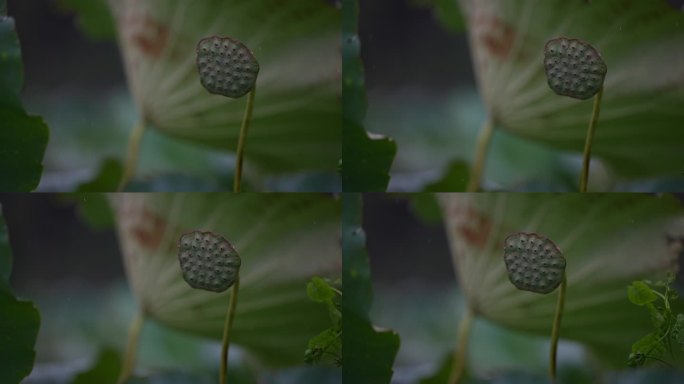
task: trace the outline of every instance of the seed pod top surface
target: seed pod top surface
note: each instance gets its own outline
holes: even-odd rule
[[[544,50],[544,66],[550,88],[557,94],[584,100],[589,98],[596,94],[603,85],[604,79],[607,71],[607,67],[597,50],[587,43],[578,39],[560,37],[547,41]]]
[[[197,46],[197,65],[202,85],[211,93],[223,95],[232,98],[238,98],[246,94],[254,88],[257,76],[260,68],[256,59],[252,53],[244,44],[237,40],[229,37],[212,36],[200,40]]]
[[[233,285],[238,276],[241,260],[235,248],[222,236],[209,232],[194,231],[182,235],[179,240],[179,251],[178,256],[184,280],[192,287],[217,292],[224,291]]]
[[[558,247],[549,239],[542,235],[534,233],[525,233],[521,232],[510,235],[506,238],[504,246],[504,259],[510,281],[519,289],[544,294],[552,291],[559,286],[564,276],[566,261]]]

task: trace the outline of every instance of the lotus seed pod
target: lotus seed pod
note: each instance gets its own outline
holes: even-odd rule
[[[240,41],[227,37],[212,36],[200,40],[197,46],[197,65],[202,85],[211,93],[218,94],[233,98],[238,98],[246,94],[254,88],[256,80],[260,67],[252,52]]]
[[[557,94],[584,100],[589,98],[596,94],[603,85],[604,79],[607,71],[607,67],[597,50],[587,43],[580,40],[561,37],[547,41],[544,51],[544,65],[550,88]]]
[[[504,259],[510,280],[519,289],[545,294],[550,292],[559,286],[564,276],[566,261],[558,247],[549,239],[539,234],[522,232],[508,236],[505,241],[504,250]]]
[[[235,248],[224,238],[216,234],[209,232],[194,231],[182,235],[178,242],[179,251],[178,256],[184,280],[192,287],[217,292],[224,291],[233,285],[238,276],[241,260]]]

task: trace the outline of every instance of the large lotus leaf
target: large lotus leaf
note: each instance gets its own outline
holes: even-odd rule
[[[297,194],[147,194],[127,194],[110,195],[116,212],[118,232],[127,275],[134,294],[148,317],[171,328],[216,339],[221,339],[231,289],[220,294],[191,288],[183,279],[178,259],[177,241],[182,234],[195,230],[210,231],[220,234],[232,243],[241,256],[240,289],[231,342],[243,347],[264,362],[277,365],[301,363],[309,339],[330,324],[325,308],[307,298],[306,283],[314,276],[339,276],[341,267],[340,226],[340,205],[338,200],[321,195]]]
[[[565,150],[582,151],[593,103],[556,95],[548,86],[543,64],[543,48],[548,40],[561,36],[579,38],[594,46],[600,53],[608,66],[599,122],[594,140],[593,153],[610,164],[615,171],[626,177],[654,176],[667,174],[681,175],[684,154],[684,64],[684,14],[664,1],[614,0],[591,1],[572,0],[493,0],[489,1],[459,0],[467,19],[475,70],[480,90],[489,111],[498,126],[521,136]]]
[[[463,292],[477,314],[507,327],[549,336],[557,298],[555,293],[544,295],[518,290],[508,279],[503,256],[504,239],[514,232],[533,232],[545,235],[557,245],[566,259],[567,293],[560,337],[583,342],[600,352],[601,357],[624,365],[632,343],[653,330],[648,313],[627,300],[626,288],[634,280],[660,276],[677,267],[677,252],[668,239],[684,235],[684,213],[679,202],[672,197],[634,194],[492,194],[444,194],[439,196],[445,220],[453,258]]]
[[[235,150],[246,98],[232,99],[208,93],[201,85],[196,65],[196,45],[201,38],[214,35],[229,36],[241,41],[252,50],[260,65],[253,116],[248,137],[247,163],[265,172],[281,172],[308,169],[334,170],[341,155],[341,96],[340,11],[329,2],[321,0],[109,0],[117,28],[129,85],[141,113],[151,126],[170,135],[230,151]]]

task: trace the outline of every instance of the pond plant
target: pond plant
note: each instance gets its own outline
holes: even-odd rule
[[[239,289],[239,271],[241,260],[238,253],[229,241],[221,236],[210,232],[193,231],[182,236],[179,240],[179,252],[178,256],[184,279],[191,287],[220,293],[232,287],[230,302],[226,316],[223,333],[220,376],[220,383],[225,383],[227,379],[228,358],[230,334],[235,314]]]
[[[682,204],[670,195],[606,194],[483,194],[438,194],[442,209],[460,289],[465,299],[465,308],[458,323],[456,352],[449,372],[454,373],[456,364],[461,364],[461,382],[491,367],[482,351],[468,349],[469,332],[483,319],[511,330],[549,338],[549,324],[557,324],[551,338],[558,339],[561,319],[563,339],[579,342],[606,367],[622,368],[634,342],[654,329],[647,311],[625,300],[625,287],[635,280],[654,279],[677,267],[677,257],[667,236],[677,236],[682,230]],[[521,233],[536,244],[546,244],[541,238],[549,239],[548,247],[553,259],[547,259],[546,275],[554,279],[541,281],[540,266],[536,266],[540,281],[525,282],[524,269],[535,266],[515,263],[504,247],[512,245]],[[539,295],[520,291],[527,286],[538,290]],[[572,283],[565,286],[559,276]],[[519,288],[515,278],[523,279]],[[560,256],[573,261],[562,262]],[[558,296],[549,294],[558,289]]]
[[[559,37],[549,40],[546,44],[544,50],[544,66],[549,86],[556,94],[584,100],[594,97],[593,108],[586,137],[583,155],[583,162],[579,186],[580,192],[586,192],[591,156],[591,147],[599,116],[605,76],[607,71],[607,66],[596,49],[582,40],[563,37]]]
[[[205,89],[211,93],[225,96],[231,98],[239,98],[247,94],[248,96],[244,115],[240,129],[236,156],[237,156],[233,187],[234,192],[240,191],[246,137],[252,115],[256,86],[256,80],[260,67],[252,52],[241,42],[232,38],[213,36],[200,40],[197,47],[197,64],[201,82]]]
[[[240,127],[249,122],[249,150],[243,153],[245,178],[249,178],[252,190],[262,190],[271,179],[298,174],[325,175],[337,181],[337,165],[341,156],[341,68],[339,44],[341,10],[333,4],[316,0],[277,2],[266,0],[183,1],[179,0],[109,0],[108,4],[114,22],[129,89],[136,108],[139,122],[133,130],[144,140],[156,140],[157,134],[182,144],[195,144],[197,149],[217,150],[224,154],[230,147],[234,151],[240,140]],[[250,119],[244,119],[247,91],[243,100],[218,96],[207,89],[198,60],[203,60],[197,44],[205,39],[217,39],[245,54],[250,70],[236,68],[232,75],[255,77],[258,64],[258,95],[250,95],[259,106]],[[154,172],[185,173],[189,171],[205,173],[206,168],[197,162],[186,162],[179,152],[168,166],[155,167]],[[136,189],[135,181],[150,178],[150,159],[154,157],[154,142],[148,152],[146,142],[140,145],[140,173],[127,172],[134,182],[126,188]],[[209,178],[224,181],[227,172],[223,171]],[[128,152],[138,154],[131,142]],[[226,76],[225,67],[214,66]],[[337,189],[331,183],[326,189]],[[258,63],[251,61],[256,55]]]
[[[589,154],[595,163],[600,158],[601,172],[595,182],[650,180],[661,177],[679,179],[682,172],[682,111],[681,106],[684,95],[680,66],[661,64],[681,61],[681,50],[676,49],[684,40],[684,31],[681,27],[684,16],[680,9],[665,1],[631,2],[625,7],[625,0],[608,0],[597,2],[551,0],[543,2],[532,0],[459,0],[458,5],[467,28],[469,44],[479,95],[485,108],[483,121],[471,166],[468,192],[487,187],[479,181],[485,171],[491,175],[501,172],[499,160],[488,156],[509,156],[500,149],[507,148],[508,134],[554,151],[545,154],[552,157],[583,153],[585,168],[577,172],[587,174]],[[587,98],[594,97],[594,114],[589,102],[578,102],[571,97],[556,97],[543,67],[544,49],[565,42],[570,47],[572,41],[577,48],[596,61],[594,65],[589,62],[590,75],[596,80],[596,93],[581,92]],[[534,169],[525,167],[515,177],[496,175],[491,181],[497,188],[526,185],[530,178],[523,173]],[[550,182],[564,171],[560,169],[549,169]],[[602,80],[604,62],[609,66],[611,75]],[[522,160],[524,153],[517,153],[506,161]],[[567,184],[555,185],[549,190],[567,190]],[[591,132],[588,136],[587,117],[593,115]],[[595,190],[607,188],[606,183],[594,185]],[[485,152],[490,144],[496,150],[489,155]],[[567,63],[575,62],[575,57],[564,56]],[[600,128],[596,126],[600,106]],[[580,65],[575,69],[581,81]],[[453,15],[448,21],[457,21]]]
[[[324,306],[308,298],[305,286],[314,275],[335,279],[340,273],[341,249],[339,243],[341,202],[332,196],[305,194],[220,193],[214,194],[187,193],[154,194],[109,194],[113,207],[128,280],[137,303],[139,320],[132,321],[129,346],[132,368],[141,327],[135,324],[152,323],[169,330],[219,341],[228,336],[233,353],[238,348],[249,359],[245,364],[259,372],[266,369],[300,366],[304,363],[302,354],[308,342],[322,330],[330,326],[330,318]],[[224,236],[239,253],[239,304],[234,309],[234,321],[230,327],[230,334],[226,336],[227,307],[237,283],[222,292],[193,288],[191,277],[198,280],[200,271],[193,272],[190,265],[180,264],[183,250],[179,246],[179,240],[191,230]],[[224,269],[228,259],[222,259],[223,265],[215,264],[214,279],[222,280],[238,278]],[[239,370],[231,370],[228,374],[232,382]],[[219,239],[218,246],[225,245],[224,253],[232,250]],[[140,338],[142,348],[146,347],[145,338]],[[131,377],[141,374],[132,370]]]
[[[553,322],[551,338],[549,371],[551,380],[555,382],[556,376],[556,361],[558,340],[564,305],[567,282],[565,274],[566,261],[558,247],[547,237],[534,233],[526,233],[522,232],[510,235],[505,239],[504,254],[504,259],[510,280],[518,289],[542,294],[550,293],[560,286]]]

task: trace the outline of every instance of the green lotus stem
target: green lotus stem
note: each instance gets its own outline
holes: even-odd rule
[[[140,144],[142,140],[146,127],[146,123],[144,118],[140,118],[137,122],[132,131],[129,140],[127,154],[124,171],[121,179],[117,188],[117,192],[121,192],[133,176],[137,165]]]
[[[554,317],[552,330],[550,352],[550,360],[549,371],[552,383],[556,383],[557,348],[561,323],[564,306],[566,290],[566,277],[564,273],[561,283],[559,291],[555,314]]]
[[[494,131],[494,124],[491,117],[487,117],[481,128],[478,136],[474,161],[470,176],[469,182],[466,189],[466,192],[477,192],[479,188],[481,179],[484,169],[485,162]]]
[[[228,358],[230,334],[236,309],[240,281],[238,276],[232,288],[229,307],[225,321],[222,344],[222,348],[220,376],[220,380],[219,384],[227,383]]]
[[[474,311],[467,305],[458,329],[458,338],[456,350],[454,351],[452,367],[448,383],[453,384],[459,383],[462,379],[464,371],[467,354],[469,338],[473,320],[474,320]]]
[[[245,112],[240,130],[237,152],[237,158],[233,189],[234,192],[239,192],[241,185],[242,168],[245,148],[246,136],[251,120],[256,89],[256,84],[253,89],[249,92]]]
[[[123,363],[121,372],[118,379],[117,383],[122,384],[126,382],[134,371],[139,341],[141,331],[144,324],[145,316],[143,310],[139,309],[135,317],[132,321],[129,329],[126,353]]]
[[[580,192],[587,192],[587,186],[589,173],[589,169],[591,157],[591,147],[597,123],[599,118],[600,108],[603,90],[602,86],[595,96],[594,99],[592,114],[587,133],[584,150],[582,171],[580,181]]]

